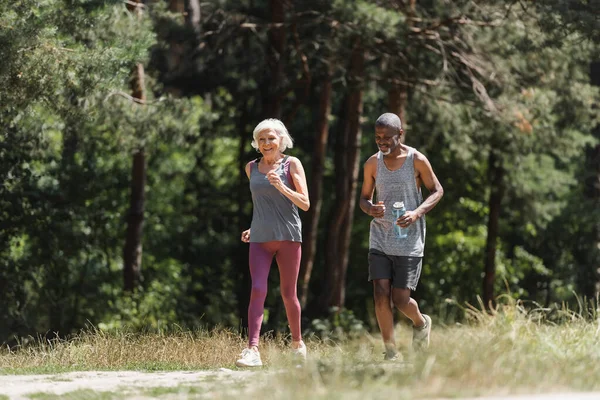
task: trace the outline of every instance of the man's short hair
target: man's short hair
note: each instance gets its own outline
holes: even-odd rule
[[[402,128],[402,124],[400,118],[396,114],[392,113],[384,113],[376,120],[375,127],[382,127],[389,128],[399,133]]]

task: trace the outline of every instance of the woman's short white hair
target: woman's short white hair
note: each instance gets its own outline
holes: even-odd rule
[[[275,131],[281,140],[279,151],[283,152],[288,148],[293,148],[293,140],[284,124],[278,119],[271,118],[264,120],[257,125],[253,132],[253,140],[251,144],[253,148],[258,149],[258,135],[262,132],[267,130],[271,130]]]

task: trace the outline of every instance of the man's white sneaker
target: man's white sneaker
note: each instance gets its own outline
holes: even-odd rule
[[[403,361],[403,357],[402,353],[401,353],[395,349],[387,349],[384,353],[384,361],[395,361],[395,362],[399,361]]]
[[[424,350],[428,348],[430,343],[430,335],[432,322],[430,316],[423,314],[426,323],[423,327],[417,328],[413,327],[413,349],[417,351]]]
[[[297,348],[293,348],[292,351],[293,356],[298,359],[302,361],[305,361],[307,356],[307,349],[305,344],[302,340],[299,347]]]
[[[239,367],[257,367],[263,365],[260,357],[260,353],[256,350],[247,348],[242,351],[239,359],[234,363]]]

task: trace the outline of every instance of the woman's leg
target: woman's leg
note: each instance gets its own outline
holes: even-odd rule
[[[252,282],[252,287],[248,312],[249,348],[258,346],[259,339],[264,310],[264,305],[267,293],[268,277],[274,253],[272,241],[265,243],[250,243],[249,258],[250,273]]]
[[[280,277],[281,293],[290,327],[293,342],[301,342],[301,309],[297,294],[297,285],[301,256],[301,242],[282,241],[276,256]]]

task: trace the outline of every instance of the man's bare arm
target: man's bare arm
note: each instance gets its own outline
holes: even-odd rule
[[[426,186],[430,193],[423,203],[415,210],[419,218],[428,213],[440,201],[444,194],[444,190],[436,175],[435,174],[429,161],[422,153],[416,152],[415,166],[424,185]]]
[[[375,187],[375,181],[377,162],[376,156],[372,156],[365,162],[363,182],[361,192],[359,205],[362,211],[371,216],[377,218],[383,217],[385,210],[385,206],[381,205],[374,205],[372,201]]]

